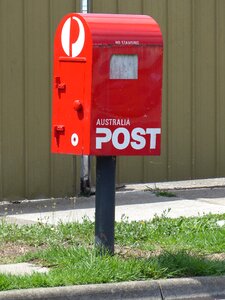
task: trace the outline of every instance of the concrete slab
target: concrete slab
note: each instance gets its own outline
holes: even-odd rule
[[[123,299],[130,300],[188,300],[225,300],[225,280],[224,275],[220,277],[201,277],[177,279],[155,280],[156,281],[151,280],[147,281],[115,283],[90,285],[83,285],[63,287],[45,288],[40,288],[20,290],[6,291],[0,292],[0,300],[48,300],[52,299],[57,300],[106,300],[104,299],[113,300],[119,300]]]
[[[196,216],[211,213],[225,213],[225,178],[208,179],[190,181],[168,182],[164,183],[127,185],[121,190],[116,192],[116,221],[120,221],[125,215],[130,220],[147,220],[151,219],[156,215],[161,215],[164,213],[173,218],[183,216]],[[93,221],[95,217],[95,195],[87,198],[83,197],[77,197],[58,199],[47,199],[19,201],[11,203],[0,203],[0,216],[8,222],[22,225],[26,224],[30,225],[37,222],[56,224],[59,222],[72,222],[77,221],[81,223],[86,216]],[[162,189],[171,190],[177,197],[157,197],[155,192]]]
[[[143,220],[150,220],[156,215],[160,216],[165,213],[170,217],[174,218],[182,216],[188,217],[201,215],[211,213],[225,213],[225,188],[211,188],[184,190],[172,190],[176,197],[157,197],[153,191],[122,191],[116,193],[116,212],[115,217],[116,221],[121,221],[122,217],[127,217],[130,221],[134,220],[138,221]],[[51,224],[58,224],[60,221],[66,223],[75,221],[80,222],[86,217],[93,221],[95,217],[95,199],[94,196],[88,198],[78,198],[73,201],[73,205],[72,208],[70,200],[66,203],[64,198],[64,210],[61,206],[57,209],[36,212],[30,211],[26,207],[26,213],[22,213],[15,215],[9,214],[4,217],[7,222],[22,224],[31,224],[35,222],[41,222]]]
[[[190,180],[176,181],[160,182],[152,183],[136,184],[132,184],[126,185],[125,189],[142,190],[147,187],[154,189],[192,189],[199,188],[220,187],[225,187],[225,178],[211,178],[207,179],[202,179]]]
[[[0,265],[0,273],[5,274],[15,275],[19,276],[26,275],[31,275],[35,272],[40,273],[46,273],[50,270],[48,268],[37,266],[33,264],[27,263],[18,263],[16,264],[8,264]]]
[[[225,300],[225,276],[218,277],[214,277],[204,277],[184,278],[164,280],[158,280],[158,283],[161,289],[162,293],[162,299],[169,300],[183,300],[187,299],[196,300]]]
[[[0,292],[0,300],[49,300],[51,299],[58,300],[119,300],[123,299],[130,300],[162,300],[161,294],[157,282],[152,281],[144,282],[130,282],[116,283],[88,285],[73,286],[65,287],[45,288],[41,288]]]
[[[35,224],[38,222],[31,220],[23,219],[21,218],[19,219],[13,216],[11,217],[12,216],[7,216],[7,223],[11,224],[15,224],[15,223],[20,226],[26,225],[30,225]],[[5,219],[4,216],[2,219]],[[1,216],[0,218],[1,219]]]

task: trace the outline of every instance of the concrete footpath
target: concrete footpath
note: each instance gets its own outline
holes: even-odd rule
[[[211,213],[225,213],[225,178],[215,179],[147,184],[127,185],[119,189],[116,194],[116,220],[119,221],[124,218],[128,218],[128,220],[149,220],[155,216],[165,214],[169,217],[190,216],[196,216]],[[165,280],[111,284],[93,285],[37,289],[32,289],[16,291],[0,292],[0,299],[82,299],[148,299],[225,299],[225,277],[203,277],[201,278],[173,279]],[[28,224],[33,224],[37,222],[42,222],[50,224],[56,224],[59,222],[82,222],[85,217],[87,217],[94,221],[95,207],[94,195],[88,198],[81,197],[75,198],[32,200],[17,201],[12,203],[4,202],[0,204],[0,218],[10,223],[15,223],[19,225]],[[159,191],[167,191],[167,193],[161,193],[161,195],[157,195]],[[0,273],[4,273],[1,269],[0,265]],[[7,265],[3,267],[7,270]]]
[[[116,205],[115,218],[117,222],[126,217],[130,220],[147,220],[151,219],[156,215],[168,214],[166,215],[173,218],[181,216],[195,216],[210,213],[225,213],[225,177],[218,179],[214,179],[187,181],[172,182],[149,184],[126,185],[126,186],[117,190],[116,195]],[[17,201],[10,203],[6,202],[0,203],[0,216],[8,222],[20,224],[32,224],[37,222],[41,222],[51,224],[56,224],[59,222],[73,222],[75,221],[82,222],[85,216],[94,222],[95,210],[95,195],[87,198],[83,197],[77,197],[58,199],[45,199]],[[157,196],[156,192],[165,190],[168,191],[169,195]],[[174,193],[174,197],[167,197]]]

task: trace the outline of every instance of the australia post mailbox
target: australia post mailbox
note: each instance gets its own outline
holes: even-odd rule
[[[52,152],[79,155],[113,156],[124,155],[160,155],[161,122],[162,74],[163,44],[162,35],[158,24],[150,16],[138,15],[87,14],[71,13],[63,18],[57,29],[54,42],[54,55],[52,133]]]

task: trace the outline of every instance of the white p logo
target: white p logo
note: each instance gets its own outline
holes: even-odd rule
[[[63,49],[67,55],[71,57],[75,57],[79,55],[83,48],[85,40],[85,32],[83,24],[79,18],[75,17],[71,17],[67,19],[63,26],[61,34],[61,41]],[[71,37],[71,22],[73,22],[73,20],[77,22],[79,28],[79,32],[77,40],[73,43],[72,44]]]

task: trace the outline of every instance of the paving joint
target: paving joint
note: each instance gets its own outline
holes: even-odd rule
[[[162,300],[165,300],[165,298],[163,294],[163,291],[161,287],[160,282],[158,282],[158,285],[161,297]]]

